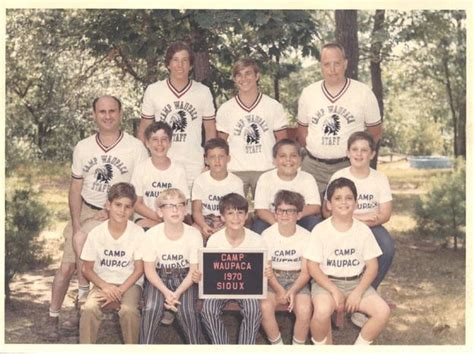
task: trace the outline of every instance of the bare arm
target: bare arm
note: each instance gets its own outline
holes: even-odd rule
[[[193,285],[193,280],[192,278],[194,271],[198,269],[198,264],[190,264],[190,267],[188,273],[176,290],[174,292],[177,298],[179,299],[182,294],[191,286]]]
[[[280,140],[287,138],[288,138],[287,128],[286,130],[286,128],[281,130],[275,131],[274,130],[274,135],[277,142]]]
[[[272,225],[277,222],[276,221],[276,220],[273,213],[272,213],[267,209],[255,209],[256,215],[262,220]]]
[[[145,142],[145,138],[144,133],[147,127],[152,124],[153,120],[154,119],[146,119],[142,117],[140,120],[139,126],[137,132],[137,138],[141,140],[143,142]]]
[[[115,301],[120,303],[121,299],[122,293],[118,287],[105,281],[105,280],[98,276],[93,269],[95,261],[83,261],[82,271],[85,278],[87,279],[103,291],[105,298],[108,303]]]
[[[161,219],[156,212],[144,204],[143,199],[143,197],[137,197],[137,201],[135,205],[135,211],[142,216],[155,221],[159,222],[163,221]]]
[[[302,147],[306,147],[306,139],[308,132],[308,128],[307,126],[303,126],[299,124],[298,123],[297,132],[297,139],[300,144]]]
[[[365,263],[366,268],[360,280],[358,285],[354,289],[348,296],[346,302],[346,310],[349,312],[353,312],[359,310],[359,305],[363,295],[366,290],[371,284],[377,275],[378,269],[378,261],[376,257],[372,259],[368,260]]]
[[[389,221],[391,216],[392,210],[392,201],[380,204],[377,212],[373,212],[362,214],[354,214],[354,218],[358,220],[363,222],[370,227],[374,226],[381,225]]]
[[[318,285],[324,288],[329,291],[335,300],[338,311],[342,310],[344,307],[345,298],[343,294],[332,281],[328,278],[326,274],[324,274],[320,268],[319,263],[308,260],[307,262],[307,266],[309,273],[314,280],[318,283]]]
[[[120,291],[121,290],[122,294],[126,292],[129,288],[135,284],[139,278],[143,275],[144,271],[144,265],[142,260],[135,260],[134,263],[134,270],[126,280],[119,287]]]
[[[217,133],[217,137],[222,138],[222,139],[227,141],[229,134],[226,133],[221,131],[218,131]]]
[[[80,229],[80,217],[82,206],[82,199],[81,194],[83,183],[83,179],[72,178],[71,180],[68,198],[71,219],[73,231],[73,235],[77,233]]]
[[[367,127],[367,131],[371,134],[375,141],[376,142],[377,142],[381,139],[383,131],[383,127],[381,122],[379,125]]]
[[[195,223],[201,228],[202,232],[206,238],[210,236],[214,231],[214,229],[208,225],[207,224],[204,217],[202,213],[202,201],[200,200],[193,200],[192,203],[192,216]]]
[[[312,204],[306,204],[303,208],[301,215],[301,218],[311,215],[316,215],[320,213],[320,205]]]
[[[216,127],[216,123],[215,119],[205,119],[207,120],[203,120],[203,124],[205,133],[205,140],[206,142],[211,139],[216,137],[217,136]]]

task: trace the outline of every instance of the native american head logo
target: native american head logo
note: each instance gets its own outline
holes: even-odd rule
[[[95,172],[94,176],[95,176],[97,182],[103,182],[108,183],[112,180],[113,176],[113,169],[111,164],[106,164],[96,169]]]
[[[339,116],[335,114],[333,114],[330,118],[326,119],[326,120],[323,124],[324,130],[324,134],[327,135],[331,135],[336,136],[340,130],[341,129],[341,125]]]
[[[187,125],[186,112],[182,110],[179,110],[171,115],[170,122],[171,127],[173,130],[173,132],[185,132]]]
[[[258,144],[260,140],[260,135],[257,124],[256,123],[252,123],[246,130],[245,132],[246,140],[247,144]]]

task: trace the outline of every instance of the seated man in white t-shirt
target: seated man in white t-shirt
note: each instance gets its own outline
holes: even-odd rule
[[[258,181],[255,196],[254,206],[257,217],[252,226],[252,230],[260,234],[268,227],[276,223],[277,221],[274,213],[275,207],[273,203],[275,195],[279,190],[287,190],[300,193],[305,198],[305,204],[297,224],[311,232],[315,225],[321,221],[320,210],[320,195],[316,181],[312,175],[300,169],[301,161],[300,150],[296,142],[290,139],[282,139],[273,146],[273,163],[277,168],[262,174]]]
[[[243,196],[243,183],[241,179],[227,170],[227,165],[230,160],[228,143],[224,140],[220,138],[215,138],[207,141],[204,147],[204,152],[205,162],[210,169],[197,177],[193,184],[192,191],[192,216],[195,224],[193,225],[199,229],[205,240],[211,235],[223,227],[224,223],[220,217],[219,208],[219,203],[222,197],[230,193],[236,193]]]

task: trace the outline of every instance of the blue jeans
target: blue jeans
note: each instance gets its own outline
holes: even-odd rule
[[[392,263],[395,253],[395,244],[394,240],[386,229],[382,225],[371,227],[371,229],[377,242],[382,251],[382,255],[378,257],[378,272],[376,277],[372,283],[372,288],[376,289],[382,281],[386,275]]]
[[[322,221],[321,214],[316,214],[318,215],[308,215],[297,221],[297,224],[309,231],[313,231],[312,230],[318,223]],[[259,234],[260,234],[266,229],[271,226],[270,224],[258,218],[256,218],[251,227],[251,230]]]

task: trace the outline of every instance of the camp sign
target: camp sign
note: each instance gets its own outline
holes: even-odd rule
[[[264,272],[267,256],[267,251],[260,249],[231,250],[225,249],[208,249],[204,248],[199,250],[199,254],[200,260],[199,265],[202,276],[199,285],[199,298],[237,299],[242,298],[253,298],[257,299],[266,298],[267,286],[267,280],[264,276]]]

